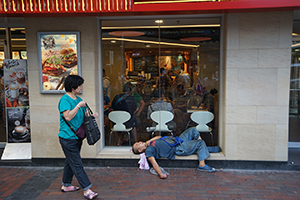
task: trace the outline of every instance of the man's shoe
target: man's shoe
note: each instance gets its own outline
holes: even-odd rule
[[[203,167],[198,166],[197,170],[205,172],[207,172],[211,173],[216,171],[216,169],[211,167],[207,165],[206,165]]]

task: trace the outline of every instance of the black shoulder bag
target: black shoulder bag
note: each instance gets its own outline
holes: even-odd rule
[[[93,112],[92,111],[88,105],[89,104],[86,104],[87,108],[87,112],[84,118],[84,127],[85,133],[87,140],[88,144],[90,145],[94,145],[100,138],[100,131],[97,124],[95,117],[92,116]]]

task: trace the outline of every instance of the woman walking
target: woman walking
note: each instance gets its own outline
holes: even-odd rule
[[[89,199],[94,199],[99,195],[90,189],[92,185],[83,167],[82,160],[80,154],[82,143],[82,139],[78,138],[76,134],[71,130],[68,124],[75,130],[76,130],[82,125],[86,110],[86,102],[81,99],[78,95],[82,88],[82,84],[84,83],[84,79],[77,75],[69,75],[65,80],[65,89],[66,93],[61,98],[59,102],[58,107],[60,115],[60,120],[59,139],[61,146],[66,158],[65,163],[62,181],[61,192],[69,192],[79,190],[80,187],[72,186],[71,182],[74,174],[78,181],[83,191],[84,198]],[[98,113],[93,113],[94,117],[98,117]]]

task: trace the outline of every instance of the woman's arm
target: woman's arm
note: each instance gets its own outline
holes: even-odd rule
[[[110,102],[106,105],[104,105],[104,109],[112,107],[111,106],[111,102]]]
[[[78,111],[80,107],[84,107],[86,104],[86,102],[84,101],[82,101],[78,103],[73,110],[67,110],[63,112],[64,118],[68,121],[72,120]]]

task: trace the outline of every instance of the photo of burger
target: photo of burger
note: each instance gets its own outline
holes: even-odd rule
[[[62,32],[56,33],[42,32],[38,32],[39,56],[39,68],[41,72],[40,77],[40,93],[65,93],[64,82],[65,78],[70,75],[81,74],[80,51],[79,36],[79,32]]]
[[[42,72],[43,74],[47,74],[51,76],[58,76],[62,74],[62,73],[66,71],[67,70],[63,67],[62,62],[60,59],[55,56],[53,56],[43,60],[42,65]]]
[[[77,63],[77,56],[75,52],[72,48],[66,48],[62,49],[59,53],[60,53],[60,57],[62,62],[62,66],[63,65],[67,68],[69,68],[75,66]]]

